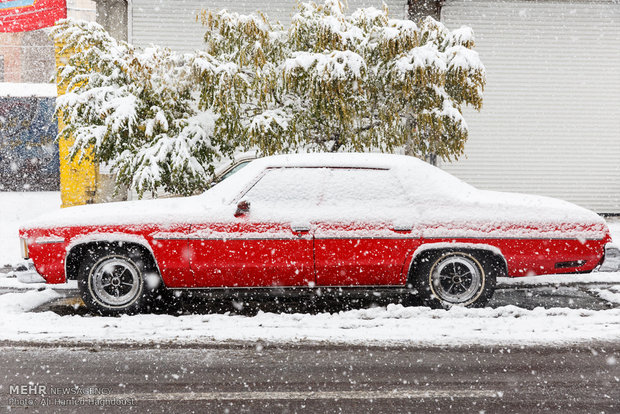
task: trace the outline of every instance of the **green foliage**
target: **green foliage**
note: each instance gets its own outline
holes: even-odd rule
[[[468,131],[461,112],[465,104],[480,110],[485,79],[485,70],[475,51],[471,29],[464,27],[452,32],[430,17],[416,25],[413,21],[390,19],[387,9],[362,9],[345,16],[343,2],[328,0],[324,4],[302,3],[288,30],[270,23],[263,15],[245,16],[236,13],[204,11],[200,18],[207,29],[205,37],[208,53],[219,62],[235,62],[238,76],[243,77],[247,91],[236,94],[242,101],[236,101],[234,115],[239,117],[241,127],[234,132],[242,134],[245,147],[256,147],[264,154],[300,150],[336,151],[343,150],[376,150],[392,152],[406,147],[409,153],[420,157],[435,154],[445,160],[453,159],[462,154]],[[210,89],[215,86],[203,82],[203,88]],[[203,107],[210,107],[210,101],[202,100]]]
[[[58,113],[66,124],[59,136],[75,138],[74,157],[92,147],[96,161],[109,163],[118,174],[118,182],[148,192],[162,187],[172,193],[188,194],[203,190],[213,175],[213,163],[240,149],[256,148],[261,155],[295,151],[403,151],[422,158],[432,153],[448,161],[462,154],[468,131],[461,112],[465,104],[480,110],[486,72],[475,51],[471,29],[465,27],[451,31],[430,17],[418,23],[390,18],[387,9],[361,9],[347,16],[341,1],[327,0],[324,4],[302,3],[289,28],[270,22],[264,15],[242,15],[226,12],[203,11],[199,17],[206,29],[204,51],[182,55],[158,47],[140,51],[126,43],[113,40],[99,25],[65,20],[56,25],[53,36],[75,52],[68,64],[61,68],[60,77],[69,83],[69,93],[58,99]]]

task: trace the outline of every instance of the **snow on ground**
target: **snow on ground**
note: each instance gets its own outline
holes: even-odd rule
[[[4,82],[0,82],[0,96],[13,97],[25,97],[34,96],[57,97],[57,90],[56,83],[24,83]]]
[[[86,343],[148,343],[201,344],[228,342],[310,343],[317,342],[338,344],[431,346],[488,345],[510,345],[571,344],[595,341],[620,341],[620,309],[597,311],[559,308],[526,310],[512,305],[494,309],[472,309],[454,308],[448,311],[398,305],[333,313],[307,314],[281,314],[260,312],[255,316],[218,314],[174,316],[170,315],[144,315],[109,317],[62,316],[52,312],[30,313],[24,311],[54,297],[55,293],[50,290],[0,295],[0,341],[26,341]]]
[[[619,243],[620,245],[620,219],[615,217],[608,220],[607,221],[608,226],[612,237],[615,243]]]
[[[594,294],[602,299],[612,303],[620,304],[620,284],[614,285],[604,289],[600,288],[590,289],[590,292]]]
[[[77,280],[72,280],[65,283],[52,286],[47,284],[43,282],[39,283],[24,283],[20,281],[15,277],[13,277],[13,273],[11,272],[5,276],[0,273],[0,289],[5,288],[17,290],[32,290],[45,289],[49,288],[56,291],[67,290],[73,290],[78,289]],[[619,282],[620,282],[620,277],[618,278]]]
[[[37,217],[45,213],[60,209],[61,202],[60,197],[60,192],[0,192],[0,267],[7,264],[14,264],[22,260],[20,250],[18,236],[19,225],[26,221]]]
[[[31,310],[50,301],[61,297],[60,294],[51,289],[46,289],[44,290],[31,290],[26,292],[14,293],[7,293],[0,296],[0,311],[4,317],[13,314],[26,312]]]
[[[536,276],[529,276],[513,278],[503,277],[497,279],[497,285],[504,288],[513,287],[550,286],[562,286],[580,284],[620,283],[620,272],[594,272],[583,274],[560,274]]]

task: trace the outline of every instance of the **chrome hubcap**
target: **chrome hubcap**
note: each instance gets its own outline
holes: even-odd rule
[[[132,302],[140,292],[142,286],[139,271],[132,263],[121,257],[111,257],[101,260],[93,269],[91,279],[91,285],[94,293],[104,304],[114,306],[121,306]]]
[[[478,263],[472,258],[466,255],[456,254],[448,256],[436,263],[432,270],[430,275],[433,292],[439,299],[451,304],[466,304],[474,299],[480,294],[483,283],[483,277]]]

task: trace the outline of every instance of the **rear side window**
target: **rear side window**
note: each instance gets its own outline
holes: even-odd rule
[[[381,207],[396,207],[406,205],[407,201],[403,190],[396,178],[389,170],[375,169],[331,168],[324,186],[321,204],[327,206],[354,206],[374,208]]]

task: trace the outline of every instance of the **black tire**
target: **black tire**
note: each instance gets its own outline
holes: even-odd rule
[[[122,247],[106,245],[100,245],[87,250],[80,264],[78,272],[78,284],[82,298],[87,307],[93,312],[101,315],[112,316],[123,314],[133,314],[146,311],[151,311],[156,298],[161,296],[161,279],[154,281],[146,278],[159,278],[156,269],[150,269],[140,249],[133,247]]]
[[[412,274],[410,285],[414,286],[423,305],[436,309],[448,309],[453,306],[461,306],[473,308],[480,308],[485,306],[491,298],[495,290],[496,276],[501,273],[496,261],[490,255],[476,251],[458,250],[442,250],[427,253],[418,260]]]

